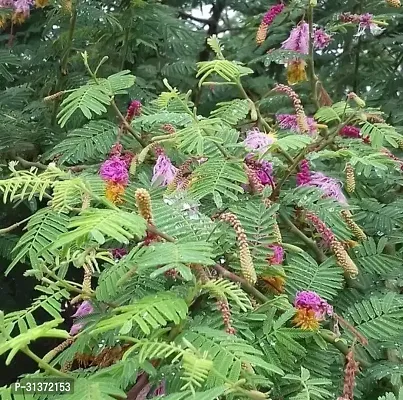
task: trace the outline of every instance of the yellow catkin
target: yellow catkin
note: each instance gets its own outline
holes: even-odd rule
[[[261,45],[265,40],[267,36],[268,29],[268,25],[262,22],[259,27],[257,31],[256,38],[256,43],[259,45]]]
[[[357,239],[362,240],[366,240],[367,238],[366,234],[364,232],[354,221],[351,214],[348,210],[343,210],[341,213],[342,216],[347,225]]]
[[[69,338],[67,339],[57,346],[52,350],[44,357],[44,361],[47,362],[51,361],[53,359],[60,353],[63,351],[72,344],[75,340],[75,338]]]
[[[72,12],[72,0],[62,0],[61,3],[63,13],[67,14],[71,14]]]
[[[303,110],[297,112],[297,122],[300,133],[309,133],[309,128],[306,115],[305,114]]]
[[[135,195],[136,204],[138,208],[139,212],[139,213],[149,224],[153,224],[153,219],[151,201],[151,197],[149,193],[146,189],[140,188],[136,190]]]
[[[248,244],[246,235],[244,230],[242,227],[240,222],[237,217],[233,214],[229,213],[225,213],[220,216],[221,220],[231,225],[234,229],[236,233],[239,247],[240,251],[239,252],[242,275],[250,284],[255,284],[257,280],[257,277],[252,258]]]
[[[263,191],[264,187],[260,182],[256,175],[255,171],[251,168],[244,164],[244,169],[248,178],[249,184],[250,189],[252,193],[260,193]]]
[[[35,0],[35,7],[38,8],[42,8],[46,7],[49,3],[49,0]]]
[[[355,191],[356,184],[354,170],[353,166],[347,162],[345,171],[346,173],[346,189],[348,193],[351,193]]]
[[[386,2],[389,6],[397,8],[401,7],[401,1],[399,0],[386,0]]]
[[[57,92],[44,98],[44,101],[47,102],[52,101],[60,97],[64,94],[64,91],[60,91],[58,92]]]
[[[397,142],[400,149],[403,149],[403,140],[399,139],[398,138]]]
[[[341,243],[337,240],[333,240],[330,246],[336,258],[338,265],[343,268],[346,276],[353,279],[357,277],[359,272],[357,267],[348,254]]]
[[[92,290],[91,284],[92,278],[92,272],[90,268],[84,264],[83,266],[84,270],[84,276],[82,286],[84,292],[91,292]]]

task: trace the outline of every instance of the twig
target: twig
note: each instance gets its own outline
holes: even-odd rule
[[[8,227],[0,229],[0,235],[2,235],[11,231],[18,227],[29,220],[32,216],[32,215],[26,218],[25,219],[13,224]]]
[[[236,282],[240,283],[243,289],[248,293],[263,303],[264,303],[269,300],[258,290],[244,279],[233,273],[229,271],[225,268],[219,264],[215,264],[213,267],[219,274],[228,279],[234,282]]]
[[[24,353],[37,363],[39,367],[43,369],[43,370],[51,375],[54,375],[66,378],[71,378],[71,376],[56,369],[47,363],[42,360],[44,359],[42,359],[34,353],[27,347],[24,348],[20,350]]]
[[[326,257],[323,252],[322,252],[314,241],[306,236],[291,220],[287,217],[283,211],[280,211],[279,215],[284,224],[290,229],[290,231],[303,241],[315,254],[319,262],[322,263],[326,260]]]
[[[34,167],[42,170],[46,170],[48,167],[48,166],[39,162],[33,162],[26,160],[19,156],[16,157],[16,160],[24,167]]]
[[[330,332],[328,332],[320,331],[320,336],[327,342],[331,344],[338,349],[341,353],[345,355],[349,352],[350,348],[334,334]],[[371,364],[365,360],[356,356],[356,360],[362,367],[367,368],[371,366]]]
[[[311,86],[312,94],[312,98],[315,105],[316,109],[320,108],[317,95],[317,83],[318,79],[315,74],[314,67],[314,54],[313,43],[314,39],[313,22],[313,7],[309,4],[308,10],[308,14],[309,36],[309,54],[307,62],[308,62],[308,73]]]
[[[131,133],[144,149],[147,145],[137,132],[135,132],[124,116],[122,114],[116,104],[114,100],[112,100],[111,104],[115,112],[124,126],[127,131]]]

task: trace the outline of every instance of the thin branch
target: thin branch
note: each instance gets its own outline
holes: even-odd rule
[[[317,83],[318,79],[315,74],[314,65],[314,48],[313,44],[314,40],[313,19],[313,7],[309,4],[308,11],[309,37],[309,54],[307,62],[308,62],[308,73],[311,86],[312,95],[312,99],[314,103],[316,108],[319,109],[320,107],[318,100],[317,91]]]
[[[305,243],[315,254],[319,262],[322,263],[326,260],[326,257],[323,252],[322,252],[314,241],[306,236],[291,220],[287,217],[283,211],[280,211],[279,216],[280,214],[280,218],[285,225],[289,228],[289,230]]]
[[[38,169],[45,170],[49,167],[48,166],[39,162],[31,162],[22,158],[23,157],[17,156],[16,159],[23,167],[34,167]]]
[[[182,11],[179,11],[179,16],[185,19],[190,19],[195,21],[198,22],[205,24],[209,24],[211,21],[211,19],[202,18],[196,17],[192,15]]]
[[[242,287],[246,292],[254,297],[263,303],[264,303],[269,300],[258,290],[244,279],[233,273],[229,271],[225,268],[219,264],[215,264],[213,267],[220,275],[234,282],[240,283]]]
[[[13,224],[8,227],[0,229],[0,235],[2,235],[11,231],[18,227],[29,220],[32,216],[32,215],[26,218],[25,219]]]
[[[114,100],[112,100],[111,104],[115,112],[120,120],[127,131],[131,133],[144,149],[147,145],[137,132],[135,132],[129,123],[128,123],[126,119],[120,111],[116,104]]]

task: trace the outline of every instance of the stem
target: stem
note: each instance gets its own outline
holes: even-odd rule
[[[69,29],[67,40],[66,50],[61,60],[60,70],[60,74],[55,89],[55,93],[60,92],[64,85],[66,79],[67,71],[66,71],[69,58],[72,47],[73,37],[76,25],[77,17],[77,12],[79,0],[76,0],[72,6],[72,12],[70,20]],[[58,98],[54,102],[51,120],[51,124],[53,127],[56,123],[57,111],[61,100]]]
[[[335,347],[342,353],[345,355],[347,355],[350,349],[345,343],[340,340],[336,340],[339,338],[334,334],[330,333],[321,331],[319,334],[325,341],[331,344]],[[356,360],[362,367],[367,368],[371,366],[371,364],[365,360],[360,358],[356,356],[355,358]]]
[[[32,215],[23,220],[13,224],[8,227],[0,229],[0,235],[2,235],[9,232],[13,230],[22,224],[28,221],[32,216]]]
[[[44,361],[27,347],[21,350],[24,353],[36,362],[40,368],[41,368],[46,372],[51,375],[54,375],[67,378],[71,378],[71,376],[56,369]]]
[[[127,57],[129,45],[129,34],[132,27],[132,24],[133,18],[130,18],[130,22],[129,26],[126,30],[124,38],[124,45],[122,53],[123,53],[120,69],[123,70]]]
[[[312,96],[313,101],[317,110],[320,106],[318,101],[317,90],[317,83],[318,79],[315,74],[314,65],[314,51],[313,44],[314,46],[313,17],[313,8],[310,4],[308,7],[308,14],[309,36],[309,54],[307,62],[308,64],[308,73],[311,86]]]
[[[254,297],[263,303],[267,302],[268,301],[267,297],[258,290],[244,279],[233,273],[229,271],[225,268],[219,264],[215,264],[213,267],[219,274],[228,279],[234,282],[236,282],[240,283],[242,287],[246,292]]]
[[[306,236],[291,220],[287,217],[283,211],[280,211],[280,216],[281,220],[285,223],[291,232],[292,233],[296,235],[302,241],[314,252],[319,262],[322,263],[326,260],[326,258],[323,252],[322,252],[314,241]]]
[[[126,119],[122,114],[116,104],[114,98],[111,103],[112,106],[115,112],[127,131],[131,133],[144,149],[147,145],[143,140],[138,133],[134,131],[130,124],[128,123]]]
[[[48,166],[39,162],[31,162],[26,160],[21,157],[17,156],[16,159],[23,167],[34,167],[38,169],[45,170],[49,167]]]

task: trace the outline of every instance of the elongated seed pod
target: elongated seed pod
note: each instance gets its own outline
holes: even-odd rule
[[[337,240],[333,240],[330,246],[336,258],[338,265],[344,269],[345,275],[354,280],[358,275],[359,272],[357,267],[348,254],[341,243]]]
[[[354,170],[353,166],[347,162],[345,172],[346,170],[346,189],[348,193],[351,193],[355,191],[355,186],[356,186]]]
[[[366,234],[364,232],[354,221],[351,214],[348,210],[343,210],[341,213],[342,216],[347,225],[357,239],[362,240],[366,240],[367,238]]]
[[[255,284],[257,280],[257,277],[252,258],[248,244],[246,235],[244,230],[242,227],[240,222],[237,217],[233,214],[229,213],[224,214],[220,215],[220,219],[225,222],[231,225],[234,229],[236,233],[239,247],[240,251],[239,252],[241,268],[242,274],[247,281],[252,284]]]
[[[136,204],[138,208],[139,212],[139,213],[149,224],[153,224],[153,219],[151,202],[151,198],[149,193],[146,189],[140,188],[136,190],[135,195]]]
[[[386,0],[386,2],[389,6],[397,8],[401,7],[401,3],[400,0]]]

